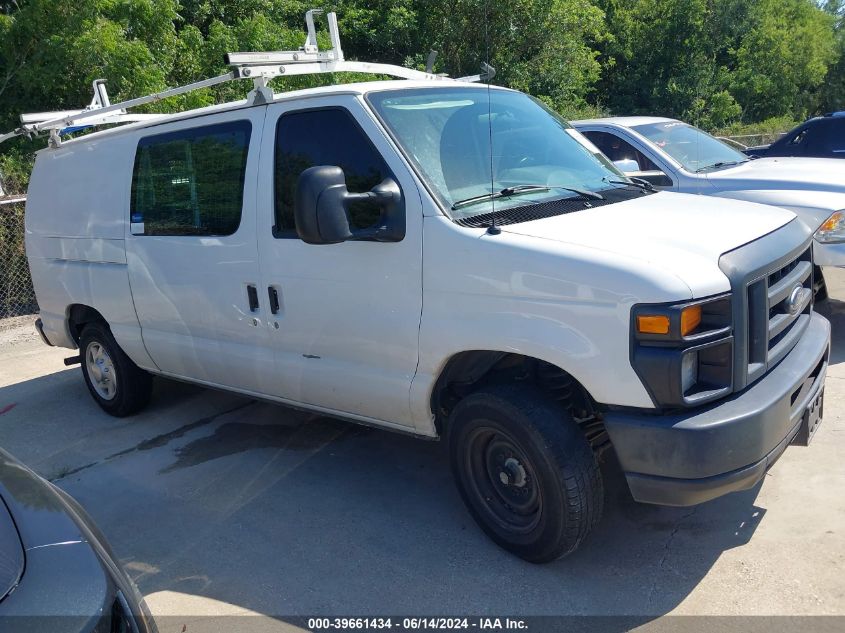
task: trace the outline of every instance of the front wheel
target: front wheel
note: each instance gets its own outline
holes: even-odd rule
[[[527,561],[539,563],[552,561],[574,551],[600,519],[603,503],[603,487],[599,469],[589,444],[567,411],[541,390],[531,386],[507,385],[484,389],[468,396],[456,406],[449,419],[448,436],[451,465],[458,489],[468,509],[478,524],[495,543]]]
[[[102,409],[111,415],[118,417],[124,417],[140,411],[149,402],[152,388],[152,378],[150,374],[139,368],[119,347],[107,325],[96,322],[87,324],[81,334],[79,343],[82,372],[87,386],[92,396]]]

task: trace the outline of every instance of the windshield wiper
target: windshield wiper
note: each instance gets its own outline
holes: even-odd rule
[[[615,184],[633,186],[637,187],[646,191],[656,191],[656,189],[652,183],[640,178],[633,177],[628,181],[614,180],[602,179],[609,184]]]
[[[553,185],[520,185],[504,188],[499,191],[472,197],[455,202],[451,207],[452,211],[460,208],[481,202],[524,194],[555,189],[560,189],[576,193],[579,197],[594,200],[604,200],[604,196],[595,192],[575,188]]]
[[[749,161],[751,159],[743,159],[745,160],[731,161],[724,161],[715,163],[711,165],[706,166],[696,169],[695,173],[700,173],[706,170],[732,166],[743,164]]]

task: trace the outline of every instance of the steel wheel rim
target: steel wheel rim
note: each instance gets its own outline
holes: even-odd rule
[[[466,476],[482,511],[499,527],[512,532],[527,533],[535,529],[541,520],[542,508],[542,496],[533,467],[515,440],[508,434],[493,426],[483,426],[473,430],[467,439],[467,451],[465,463]]]
[[[94,340],[87,346],[85,356],[86,370],[92,387],[100,398],[111,401],[116,395],[117,379],[113,362],[104,346]]]

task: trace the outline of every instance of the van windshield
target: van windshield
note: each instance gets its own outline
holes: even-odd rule
[[[613,187],[626,178],[599,153],[595,153],[570,125],[535,100],[519,92],[472,87],[450,88],[415,89],[369,93],[368,100],[397,142],[453,218],[458,219],[489,213],[493,205],[499,209],[554,199],[577,197],[596,197],[592,193]]]

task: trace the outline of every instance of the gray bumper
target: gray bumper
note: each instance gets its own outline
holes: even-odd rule
[[[673,415],[662,416],[613,411],[605,415],[605,425],[635,499],[642,502],[680,506],[697,504],[733,491],[747,489],[755,485],[798,433],[806,408],[818,405],[822,395],[829,355],[830,325],[824,317],[814,313],[801,339],[787,356],[764,377],[740,393],[711,405]]]

